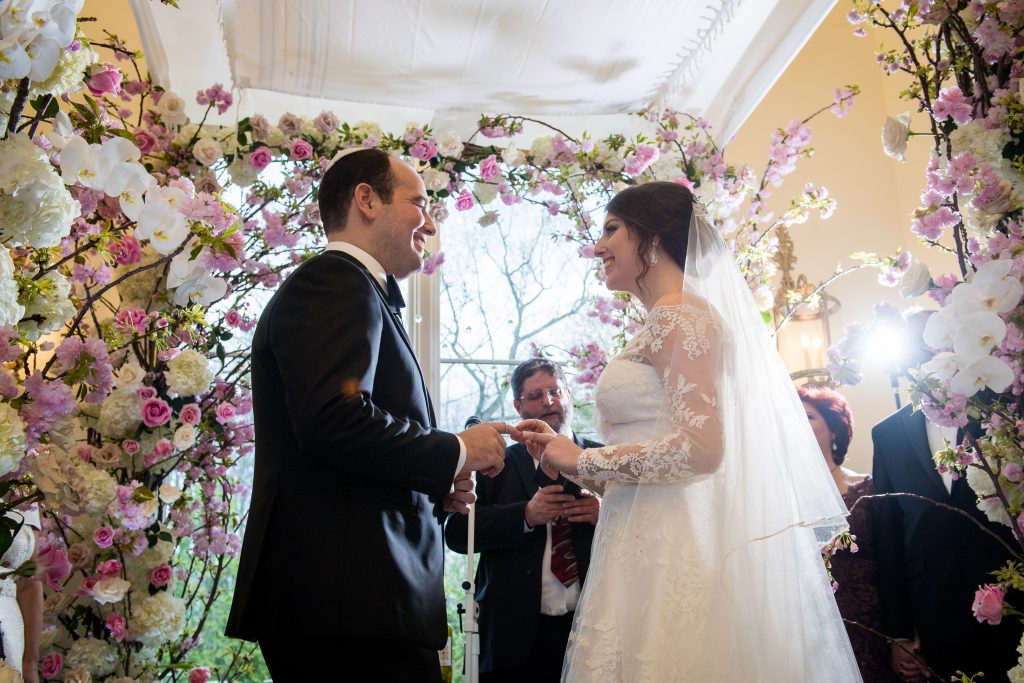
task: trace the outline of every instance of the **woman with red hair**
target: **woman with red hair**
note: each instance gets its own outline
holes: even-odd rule
[[[850,641],[864,680],[875,682],[901,681],[890,667],[890,648],[881,632],[881,611],[877,585],[877,560],[873,546],[873,511],[869,501],[855,507],[858,498],[874,494],[874,485],[870,475],[855,472],[843,465],[852,437],[853,417],[846,399],[837,392],[824,388],[799,387],[798,392],[810,424],[837,487],[851,512],[849,516],[850,533],[855,537],[857,552],[840,551],[832,558],[831,571],[838,588],[835,594],[837,604],[845,621]]]

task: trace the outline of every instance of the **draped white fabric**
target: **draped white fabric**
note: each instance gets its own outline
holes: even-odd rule
[[[514,3],[491,0],[188,0],[178,10],[145,0],[132,0],[150,67],[158,82],[186,97],[218,81],[237,89],[241,117],[257,111],[273,118],[287,111],[310,117],[327,108],[350,120],[376,120],[389,130],[411,121],[438,121],[459,128],[472,125],[480,113],[532,114],[566,127],[567,132],[623,132],[622,114],[656,104],[705,115],[726,141],[771,86],[830,9],[836,0],[521,0]]]

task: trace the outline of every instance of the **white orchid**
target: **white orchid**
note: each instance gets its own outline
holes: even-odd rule
[[[33,81],[43,81],[51,75],[57,64],[60,52],[71,43],[75,35],[77,15],[82,8],[83,0],[16,0],[5,3],[0,10],[0,80],[28,78]]]
[[[1006,335],[1006,324],[997,314],[986,311],[977,311],[964,316],[958,316],[957,325],[952,335],[953,343],[953,350],[960,358],[962,363],[972,361],[982,357],[988,355],[992,348],[1002,342]]]
[[[960,369],[950,382],[950,389],[969,398],[982,388],[987,387],[998,393],[1005,391],[1013,381],[1013,371],[1006,362],[999,358],[986,355],[971,362]]]
[[[932,349],[944,349],[953,346],[953,335],[957,327],[955,312],[952,306],[946,306],[928,318],[923,333],[923,339]]]
[[[130,220],[138,220],[144,205],[144,196],[149,189],[157,184],[155,180],[140,163],[121,163],[114,167],[108,175],[104,190],[108,195],[118,197],[121,209]]]
[[[189,234],[189,228],[185,217],[179,210],[185,196],[183,191],[174,187],[153,186],[146,192],[143,207],[137,220],[136,237],[149,239],[154,249],[161,254],[167,255],[179,246]]]
[[[947,380],[954,376],[960,369],[960,363],[956,354],[951,352],[941,352],[932,357],[932,359],[922,364],[920,369],[928,376],[942,381]]]
[[[186,306],[191,301],[207,307],[222,298],[227,293],[227,285],[225,281],[210,274],[207,267],[198,261],[188,260],[188,253],[182,253],[173,259],[168,270],[167,287],[174,290],[174,303],[179,306]]]

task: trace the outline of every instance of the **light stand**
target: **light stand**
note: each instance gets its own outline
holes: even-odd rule
[[[479,634],[477,620],[477,608],[475,597],[474,552],[476,503],[469,505],[467,528],[467,572],[466,579],[462,585],[466,592],[465,607],[461,604],[456,605],[464,635],[464,683],[478,683],[479,677]],[[465,620],[461,618],[465,613]],[[473,472],[474,482],[476,476]]]

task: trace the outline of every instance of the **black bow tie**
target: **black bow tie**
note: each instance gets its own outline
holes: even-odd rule
[[[386,279],[386,284],[388,304],[393,308],[397,309],[401,309],[406,306],[404,298],[397,280],[393,275],[388,275]]]

